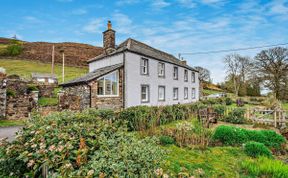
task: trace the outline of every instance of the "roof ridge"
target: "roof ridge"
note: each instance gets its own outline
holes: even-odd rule
[[[139,43],[146,46],[147,47],[148,47],[154,50],[163,54],[168,55],[171,57],[173,57],[175,60],[182,61],[180,60],[173,55],[169,53],[163,51],[155,48],[145,43],[139,41],[132,38],[127,38],[130,39],[135,42],[138,43]]]

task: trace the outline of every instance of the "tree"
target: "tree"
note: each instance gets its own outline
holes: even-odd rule
[[[288,48],[277,47],[276,48],[268,49],[269,50],[264,50],[257,54],[254,59],[254,68],[257,76],[260,78],[264,85],[266,87],[273,91],[275,94],[277,99],[281,99],[285,94],[288,81]]]
[[[227,78],[233,81],[233,90],[236,96],[240,95],[239,94],[239,91],[241,84],[243,85],[247,79],[251,70],[252,65],[249,57],[245,57],[241,56],[238,54],[229,54],[224,58],[224,62],[226,66]]]
[[[210,71],[208,69],[198,66],[194,68],[199,71],[199,79],[201,82],[205,81],[206,82],[210,82],[211,80],[210,75]]]

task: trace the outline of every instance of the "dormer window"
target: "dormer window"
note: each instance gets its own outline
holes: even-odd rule
[[[165,75],[165,63],[161,62],[159,62],[158,65],[158,76],[160,77],[164,77]]]
[[[144,58],[141,58],[140,66],[141,74],[144,75],[148,75],[149,70],[149,66],[148,59]]]
[[[188,70],[185,69],[184,72],[184,81],[187,82],[188,82]]]

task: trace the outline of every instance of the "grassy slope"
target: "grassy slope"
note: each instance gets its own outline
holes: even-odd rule
[[[194,173],[194,171],[200,168],[204,170],[205,174],[205,177],[239,177],[239,172],[241,172],[241,168],[240,163],[244,160],[249,159],[240,148],[232,147],[212,147],[204,151],[196,150],[197,149],[180,148],[174,145],[172,146],[168,146],[162,147],[169,152],[163,167],[165,171],[169,171],[175,175],[181,172],[189,173],[190,175]]]
[[[9,74],[16,74],[21,76],[22,77],[26,78],[30,78],[32,72],[45,73],[50,73],[51,71],[51,65],[49,64],[38,62],[31,61],[21,60],[0,59],[0,67],[4,67],[6,69],[6,73]],[[65,67],[65,82],[83,75],[88,72],[88,69],[84,68],[70,67]],[[55,68],[55,72],[59,81],[59,83],[62,83],[62,66],[56,65]]]
[[[0,127],[4,127],[15,126],[19,126],[24,124],[24,121],[22,120],[0,120]]]

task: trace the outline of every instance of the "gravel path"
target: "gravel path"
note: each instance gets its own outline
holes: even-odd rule
[[[15,139],[15,135],[17,131],[21,129],[21,126],[14,126],[12,127],[0,127],[0,139],[3,138],[9,137],[8,138],[8,140],[11,141]]]

